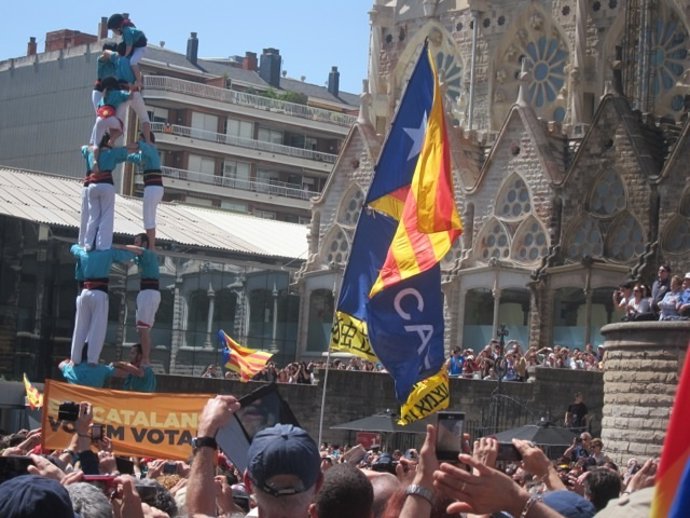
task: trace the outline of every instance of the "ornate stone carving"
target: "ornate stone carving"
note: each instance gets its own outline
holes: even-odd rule
[[[544,18],[543,17],[540,13],[536,12],[535,12],[530,16],[529,21],[530,25],[534,30],[538,31],[542,30],[544,22]]]
[[[428,37],[429,41],[432,45],[436,47],[440,47],[442,43],[443,39],[442,33],[441,32],[438,28],[434,27],[429,31],[429,35]]]
[[[496,79],[497,83],[502,84],[504,83],[507,77],[507,73],[506,72],[503,68],[499,68],[496,72]]]

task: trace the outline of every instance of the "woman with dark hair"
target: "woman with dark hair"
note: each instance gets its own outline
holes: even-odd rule
[[[651,304],[651,300],[649,297],[647,288],[644,284],[638,283],[634,285],[632,292],[632,297],[628,300],[626,308],[626,320],[630,321],[651,320],[655,320],[656,317],[652,310]]]

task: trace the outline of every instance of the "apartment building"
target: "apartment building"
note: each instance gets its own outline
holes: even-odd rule
[[[200,41],[196,33],[191,33],[185,54],[150,43],[141,67],[145,76],[143,93],[161,154],[166,188],[165,200],[224,209],[282,221],[306,223],[310,220],[310,198],[320,192],[333,168],[341,145],[357,115],[360,96],[340,91],[337,66],[324,71],[324,87],[289,78],[281,69],[282,58],[278,49],[266,48],[261,54],[246,52],[244,56],[214,59],[198,58]],[[78,150],[88,136],[94,119],[90,96],[98,54],[108,35],[102,18],[97,36],[64,29],[46,34],[46,52],[38,53],[35,38],[29,39],[26,56],[0,61],[0,111],[6,115],[0,121],[0,164],[81,177],[84,168]],[[125,167],[117,189],[123,195],[140,195],[144,186],[132,167]],[[138,121],[132,111],[125,120],[127,141],[135,140]]]

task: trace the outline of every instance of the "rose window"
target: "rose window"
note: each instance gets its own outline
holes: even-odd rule
[[[346,262],[348,255],[349,245],[345,235],[339,228],[337,232],[326,249],[326,264],[336,264],[341,265]]]
[[[353,226],[357,223],[358,217],[362,207],[364,199],[364,192],[360,189],[356,189],[355,192],[351,193],[347,202],[347,203],[342,206],[339,220],[343,225]]]
[[[613,171],[608,171],[601,177],[592,191],[590,203],[590,209],[594,214],[601,215],[612,215],[625,208],[626,201],[624,187],[618,175]]]
[[[602,234],[597,221],[590,217],[587,217],[576,225],[576,229],[566,251],[567,255],[570,259],[579,260],[583,257],[587,256],[594,257],[601,257],[603,254],[603,241]]]
[[[690,249],[690,224],[687,219],[679,216],[676,216],[667,227],[662,243],[663,250],[674,254],[675,253],[685,252]]]
[[[608,231],[607,256],[620,261],[626,261],[644,252],[644,242],[642,229],[636,219],[631,214],[627,214],[621,219]]]

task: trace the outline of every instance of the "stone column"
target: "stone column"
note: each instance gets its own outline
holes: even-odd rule
[[[690,336],[690,322],[654,322],[612,323],[601,328],[605,339],[604,403],[603,410],[602,437],[606,453],[619,465],[623,465],[631,456],[643,461],[650,457],[660,455],[676,390]]]

